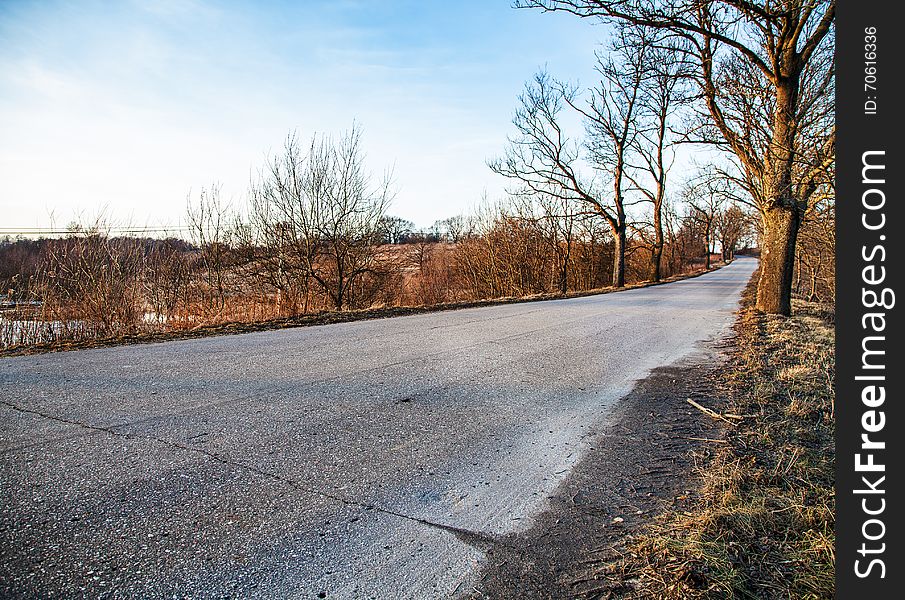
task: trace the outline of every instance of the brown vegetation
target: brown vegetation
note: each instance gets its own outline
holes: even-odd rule
[[[667,201],[661,184],[648,199],[656,209],[655,226],[637,222],[629,232],[565,197],[540,191],[519,193],[496,205],[485,202],[475,215],[448,218],[419,233],[410,222],[386,214],[391,195],[389,175],[376,183],[366,168],[357,126],[337,139],[316,135],[306,148],[291,134],[279,152],[267,158],[243,206],[225,203],[216,184],[188,198],[187,219],[191,241],[115,237],[101,219],[88,226],[73,225],[63,239],[0,241],[0,282],[7,297],[0,309],[0,348],[43,347],[92,340],[152,338],[160,334],[219,330],[226,324],[305,321],[304,316],[340,311],[466,303],[490,299],[573,293],[660,279],[709,267],[713,227],[704,227],[690,214],[683,216]],[[723,237],[727,259],[749,237],[743,220],[737,232]],[[712,202],[713,215],[729,223],[732,212],[717,199]],[[650,172],[663,174],[659,149],[648,155]],[[621,275],[612,280],[614,261]]]
[[[290,245],[251,244],[243,227],[216,228],[203,223],[230,221],[231,217],[213,217],[219,201],[215,190],[205,191],[200,202],[215,205],[194,209],[198,229],[195,245],[176,239],[161,240],[113,237],[98,226],[76,230],[63,239],[0,241],[0,270],[6,298],[0,314],[0,348],[59,346],[89,340],[158,339],[158,334],[187,335],[245,330],[236,324],[266,322],[275,327],[303,324],[336,310],[337,295],[327,275],[320,275],[326,287],[306,273],[335,273],[335,255],[326,253],[303,263]],[[404,243],[388,244],[378,236],[370,245],[356,251],[368,253],[369,268],[346,284],[341,296],[343,309],[360,313],[382,309],[439,305],[454,306],[490,299],[563,296],[607,287],[614,247],[605,227],[593,219],[548,204],[521,202],[486,208],[480,216],[455,220],[455,239],[439,227],[434,232],[405,234]],[[694,220],[668,216],[663,274],[666,278],[703,269],[705,247]],[[627,266],[629,286],[645,281],[649,276],[650,248],[639,239],[630,238]],[[343,319],[327,316],[326,322]]]
[[[699,458],[700,488],[690,502],[695,508],[663,514],[647,531],[637,537],[606,570],[613,596],[639,598],[715,598],[738,597],[765,598],[826,598],[834,596],[834,540],[834,341],[833,314],[821,305],[798,301],[793,319],[778,318],[753,310],[754,290],[749,288],[746,304],[736,323],[736,345],[730,366],[725,369],[729,404],[720,414],[735,424],[725,426],[725,438],[712,445],[712,459]]]

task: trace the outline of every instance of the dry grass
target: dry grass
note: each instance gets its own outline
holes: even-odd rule
[[[764,315],[751,309],[753,288],[748,288],[745,305],[736,323],[736,349],[726,370],[725,383],[730,401],[727,412],[746,416],[738,427],[725,431],[726,444],[720,444],[713,458],[700,464],[700,487],[693,510],[663,514],[650,529],[632,541],[625,555],[609,567],[610,597],[647,598],[831,598],[834,594],[834,341],[832,314],[826,307],[796,302],[794,316],[788,319]]]

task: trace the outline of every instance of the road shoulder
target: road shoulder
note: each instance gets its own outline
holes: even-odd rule
[[[683,511],[689,506],[694,465],[708,458],[721,435],[721,423],[705,415],[686,401],[688,397],[703,405],[720,411],[725,402],[716,395],[717,362],[710,352],[654,371],[619,402],[608,425],[596,435],[588,452],[549,499],[549,508],[537,517],[531,529],[504,537],[487,552],[487,561],[471,598],[571,598],[595,595],[606,583],[602,576],[602,557],[623,551],[631,533],[646,525],[655,515],[667,511]]]

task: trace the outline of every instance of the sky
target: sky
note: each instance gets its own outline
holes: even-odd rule
[[[382,0],[304,0],[296,2],[211,2],[188,0],[77,2],[0,0],[0,229],[64,226],[74,220],[90,221],[101,214],[116,225],[175,226],[185,222],[186,197],[217,181],[225,198],[241,206],[252,175],[294,130],[303,141],[318,133],[338,135],[356,123],[361,126],[368,167],[378,177],[392,168],[396,195],[389,212],[427,228],[433,221],[469,211],[483,196],[501,197],[507,181],[492,173],[485,162],[503,152],[519,92],[538,69],[587,86],[594,84],[594,54],[606,32],[599,26],[572,16],[512,9],[509,0]]]

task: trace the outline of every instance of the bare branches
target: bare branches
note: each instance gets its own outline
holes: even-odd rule
[[[726,45],[743,55],[769,77],[773,76],[770,64],[758,52],[757,48],[732,35],[739,23],[757,15],[753,4],[746,10],[739,10],[745,2],[702,3],[691,0],[674,0],[665,2],[654,0],[518,0],[515,5],[520,8],[538,8],[550,12],[558,11],[571,13],[584,18],[596,18],[611,22],[619,22],[656,30],[667,30],[680,37],[695,41],[705,39]],[[770,21],[776,21],[775,13],[770,12]],[[716,21],[727,27],[714,26]]]
[[[532,194],[546,194],[556,198],[587,203],[609,221],[615,221],[615,217],[604,202],[597,194],[597,186],[594,180],[580,174],[581,144],[564,134],[561,123],[564,104],[572,105],[577,95],[577,89],[568,87],[542,71],[536,75],[533,81],[526,85],[512,121],[519,135],[509,138],[509,145],[503,158],[494,159],[488,163],[492,170],[518,182]]]
[[[597,69],[601,77],[599,84],[583,97],[576,87],[555,80],[545,73],[539,73],[519,98],[520,105],[513,120],[518,135],[511,138],[505,156],[488,163],[494,171],[519,182],[515,194],[539,195],[565,202],[575,202],[589,207],[606,221],[612,231],[615,247],[612,282],[618,287],[625,284],[626,208],[634,202],[626,197],[626,189],[631,184],[638,186],[638,180],[629,173],[631,155],[644,128],[642,114],[649,90],[645,85],[646,78],[654,76],[663,65],[652,66],[651,57],[664,57],[657,53],[658,40],[646,30],[635,28],[620,28],[609,54],[599,54]],[[581,118],[585,125],[585,138],[580,141],[571,139],[563,132],[564,111]],[[604,181],[610,185],[611,193],[604,195]],[[659,156],[661,167],[666,163],[661,149]]]
[[[389,173],[376,186],[365,169],[359,128],[354,127],[337,141],[325,136],[314,136],[304,155],[295,136],[289,136],[281,153],[269,158],[251,192],[252,218],[260,242],[272,250],[266,259],[277,271],[276,280],[281,287],[292,289],[294,282],[304,293],[307,308],[309,280],[314,282],[330,299],[337,310],[355,301],[356,292],[363,292],[359,285],[365,276],[380,269],[374,248],[381,240],[386,209],[391,198]]]
[[[220,185],[215,183],[209,188],[202,188],[196,203],[190,194],[187,203],[187,215],[192,241],[200,248],[199,259],[205,275],[205,287],[201,292],[204,306],[215,313],[222,313],[226,303],[226,276],[229,248],[227,240],[230,216],[230,206],[221,200]]]

